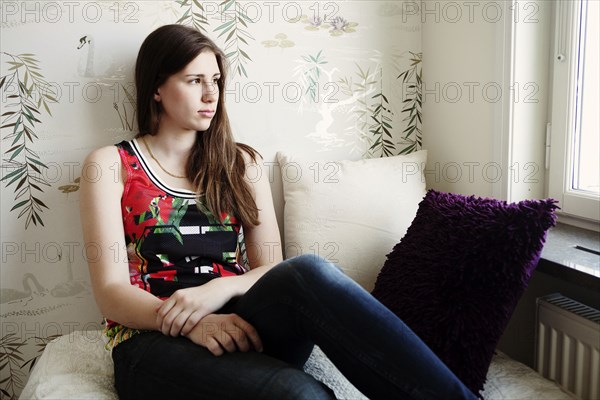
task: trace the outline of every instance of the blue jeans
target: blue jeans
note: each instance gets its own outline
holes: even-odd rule
[[[301,369],[316,343],[348,380],[370,399],[475,399],[475,397],[419,338],[394,314],[332,264],[316,256],[304,255],[284,261],[268,272],[242,296],[231,301],[220,313],[236,313],[256,328],[263,342],[264,352],[228,353],[216,358],[207,350],[183,337],[168,337],[159,332],[145,333],[132,337],[112,350],[115,367],[115,384],[121,399],[145,398],[180,399],[335,399],[333,392]]]

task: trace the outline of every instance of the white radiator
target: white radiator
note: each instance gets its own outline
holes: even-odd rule
[[[541,375],[558,383],[565,390],[584,400],[600,400],[600,311],[563,296],[557,293],[542,297],[537,299],[537,326],[536,369]]]

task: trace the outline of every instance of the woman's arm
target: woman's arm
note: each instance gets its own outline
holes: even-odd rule
[[[259,212],[260,225],[253,227],[244,227],[245,239],[251,270],[245,274],[233,277],[218,278],[198,287],[178,290],[167,300],[163,303],[158,313],[158,325],[164,334],[175,336],[180,334],[185,335],[191,332],[198,322],[207,315],[213,313],[221,308],[232,298],[242,295],[263,275],[273,266],[282,261],[282,253],[281,242],[271,194],[268,171],[264,165],[263,160],[259,158],[256,162],[261,173],[255,178],[251,179],[246,178],[252,190]],[[254,163],[245,152],[246,166]]]
[[[262,159],[258,158],[256,164],[259,171],[258,177],[251,181],[246,177],[254,193],[256,204],[259,210],[259,217],[260,225],[253,227],[244,227],[244,233],[247,252],[251,270],[245,274],[234,277],[234,287],[236,291],[235,295],[242,295],[263,275],[272,267],[283,261],[281,240],[273,203],[268,171]],[[251,159],[248,157],[247,164],[252,163]]]
[[[121,207],[121,197],[124,189],[121,163],[117,148],[113,146],[108,146],[91,152],[84,162],[80,190],[80,210],[83,235],[94,296],[99,309],[105,317],[131,328],[142,329],[157,329],[156,311],[162,303],[160,299],[130,283]]]

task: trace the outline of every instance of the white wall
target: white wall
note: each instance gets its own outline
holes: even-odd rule
[[[484,167],[493,159],[493,150],[495,126],[495,113],[500,112],[502,101],[492,102],[487,99],[496,97],[494,89],[503,76],[497,67],[497,53],[502,50],[496,46],[497,38],[501,31],[502,22],[488,22],[482,16],[482,6],[475,7],[472,19],[466,7],[453,8],[441,1],[426,1],[421,12],[423,24],[422,39],[424,63],[424,146],[429,152],[428,168],[431,172],[427,177],[428,186],[439,190],[484,196],[492,196],[492,182],[483,178]],[[490,94],[483,90],[486,84]]]
[[[526,198],[539,198],[544,196],[544,147],[548,83],[549,32],[550,4],[542,1],[516,2],[512,7],[509,1],[450,2],[426,0],[421,8],[424,76],[424,147],[429,150],[428,175],[428,186],[438,190],[495,197],[515,201]]]

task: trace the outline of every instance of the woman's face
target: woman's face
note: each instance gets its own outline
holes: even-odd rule
[[[203,51],[180,71],[167,79],[157,90],[154,99],[160,103],[162,108],[160,119],[160,128],[166,128],[179,131],[203,131],[207,130],[215,113],[218,104],[219,92],[217,81],[220,76],[220,70],[214,53],[207,51]]]

